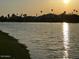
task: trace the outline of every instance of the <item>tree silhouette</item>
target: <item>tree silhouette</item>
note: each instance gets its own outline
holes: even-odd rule
[[[43,12],[41,9],[40,13],[42,14]]]
[[[74,9],[73,11],[75,12],[77,10]]]
[[[15,13],[14,15],[13,13],[11,17],[16,17]]]
[[[76,13],[79,11],[75,9],[74,8],[73,12]]]
[[[36,16],[39,16],[37,14],[36,12]]]
[[[53,9],[51,9],[51,12],[53,12]]]
[[[27,14],[23,14],[24,17],[27,17]]]
[[[62,11],[64,12],[58,15],[56,14],[52,14],[50,13],[42,15],[43,11],[42,10],[40,11],[41,15],[37,17],[36,18],[37,14],[36,12],[36,16],[27,16],[27,14],[20,14],[22,15],[15,14],[17,15],[13,14],[12,13],[11,17],[9,13],[7,16],[2,16],[4,15],[0,16],[0,22],[60,22],[64,21],[71,22],[79,22],[79,17],[78,13],[77,15],[78,11],[79,10],[73,9],[71,14],[66,14],[66,11]],[[53,12],[53,9],[51,9],[51,12]],[[74,19],[74,20],[73,21],[73,19]]]
[[[7,18],[10,18],[10,14],[6,15],[9,17]]]

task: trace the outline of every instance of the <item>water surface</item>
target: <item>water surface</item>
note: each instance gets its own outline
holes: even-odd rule
[[[30,50],[31,58],[34,59],[75,59],[79,58],[79,43],[78,45],[79,41],[79,35],[78,37],[79,33],[79,24],[77,23],[78,24],[74,23],[0,23],[0,30],[1,30],[8,33],[12,36],[20,40],[18,41],[26,45],[27,45],[28,49]]]

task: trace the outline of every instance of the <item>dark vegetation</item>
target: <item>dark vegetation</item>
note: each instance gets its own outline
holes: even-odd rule
[[[40,11],[42,15],[40,16],[37,16],[37,13],[36,16],[27,16],[27,14],[24,14],[19,16],[14,14],[10,15],[8,14],[6,17],[2,16],[0,18],[0,22],[65,22],[78,23],[79,21],[79,15],[75,14],[71,13],[73,14],[66,14],[66,11],[65,11],[62,13],[58,15],[52,13],[46,14],[42,14],[43,12],[44,11]],[[53,11],[53,9],[50,10]],[[77,10],[76,12],[78,12]],[[75,11],[75,10],[74,9],[74,11]]]
[[[29,51],[25,48],[28,48],[24,45],[19,43],[18,40],[8,35],[8,33],[3,33],[5,32],[0,31],[0,59],[30,59]]]

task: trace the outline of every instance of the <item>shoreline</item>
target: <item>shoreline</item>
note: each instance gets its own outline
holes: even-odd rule
[[[24,45],[20,43],[19,43],[17,39],[9,35],[7,35],[9,34],[2,31],[0,31],[0,58],[5,58],[14,59],[12,58],[19,59],[32,59],[30,57],[29,50],[26,49],[28,48]]]

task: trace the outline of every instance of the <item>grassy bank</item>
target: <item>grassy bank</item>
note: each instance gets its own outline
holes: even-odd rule
[[[5,32],[0,31],[0,59],[30,59],[29,51],[25,48],[28,48],[24,45],[19,43],[18,40],[8,35],[8,33],[3,33]]]

